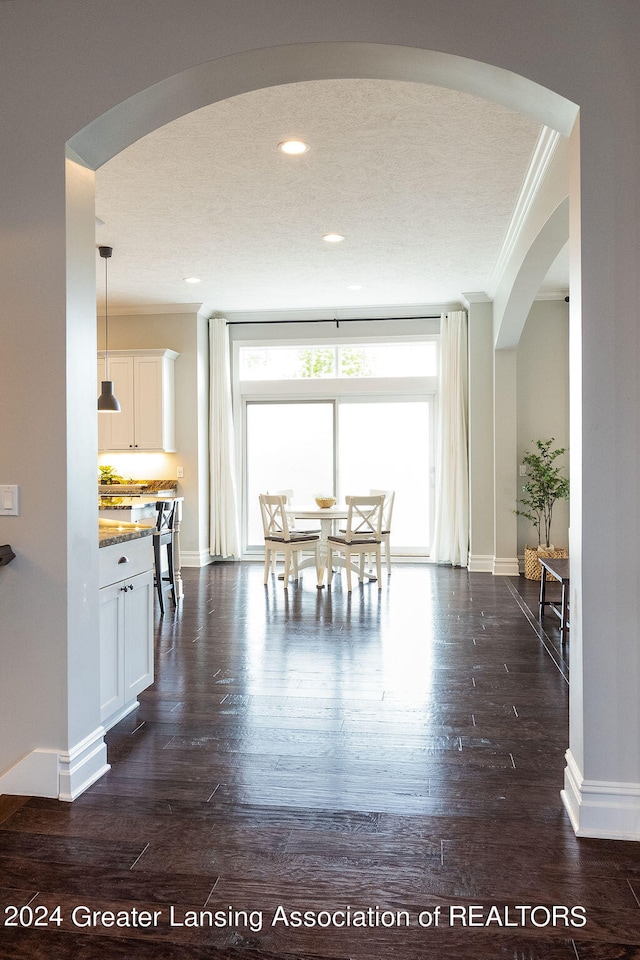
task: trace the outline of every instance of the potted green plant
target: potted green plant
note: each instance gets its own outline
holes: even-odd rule
[[[538,580],[542,575],[538,557],[568,557],[567,548],[555,548],[551,541],[551,531],[554,506],[558,500],[569,499],[569,480],[563,473],[563,468],[555,461],[566,452],[566,448],[553,448],[555,438],[534,441],[537,450],[525,453],[522,463],[527,467],[527,478],[522,488],[523,495],[519,500],[521,507],[514,512],[529,520],[536,529],[538,536],[538,547],[525,547],[525,577]]]
[[[116,468],[110,465],[99,465],[100,479],[99,483],[108,485],[115,484],[119,484],[124,482],[123,477],[116,473]]]

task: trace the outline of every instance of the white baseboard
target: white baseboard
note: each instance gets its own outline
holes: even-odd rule
[[[136,698],[114,713],[102,719],[105,732],[109,730],[118,723],[139,707],[140,703]]]
[[[59,787],[58,778],[58,752],[54,750],[37,749],[30,752],[0,777],[0,794],[44,797],[57,799]]]
[[[110,768],[106,760],[106,745],[104,741],[104,728],[100,727],[69,751],[59,751],[47,749],[34,749],[0,777],[0,794],[44,797],[70,801],[76,798]]]
[[[213,562],[214,557],[211,557],[207,550],[197,551],[185,551],[181,549],[180,556],[181,567],[197,568],[205,566]]]
[[[468,567],[469,572],[473,573],[477,572],[482,573],[493,573],[494,561],[493,555],[477,555],[469,554]]]
[[[566,753],[567,765],[565,769],[565,786],[561,796],[575,832],[578,837],[621,840],[640,840],[640,783],[632,783],[584,780],[570,749]]]
[[[91,734],[67,752],[60,752],[59,757],[59,788],[58,799],[71,802],[109,770],[110,766],[107,762],[107,751],[104,735],[105,731],[103,727],[99,727]]]
[[[493,557],[492,573],[497,576],[519,576],[519,565],[517,557],[511,558],[503,558]]]
[[[396,555],[392,554],[391,559],[392,565],[397,564],[429,564],[433,565],[434,561],[428,556],[423,554],[419,555],[412,555],[408,554]],[[383,563],[383,567],[386,566],[386,558],[383,558],[382,563]]]

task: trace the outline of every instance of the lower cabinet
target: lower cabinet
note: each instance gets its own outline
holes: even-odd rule
[[[130,575],[102,586],[100,590],[100,720],[106,728],[111,727],[136,707],[138,694],[152,683],[154,678],[154,646],[153,625],[154,603],[154,579],[152,569],[140,570],[140,566],[151,562],[151,537],[137,542],[133,551],[129,544],[107,546],[101,550],[101,566],[111,567],[110,558],[102,556],[107,550],[112,552],[117,576],[121,576],[131,562]],[[137,543],[143,544],[149,552],[148,559],[142,554]]]

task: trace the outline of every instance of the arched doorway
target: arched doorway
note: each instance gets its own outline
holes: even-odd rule
[[[317,43],[260,49],[205,63],[164,80],[126,100],[89,124],[69,140],[70,152],[89,168],[96,169],[137,139],[178,117],[211,103],[254,90],[286,83],[331,78],[364,78],[405,80],[445,86],[495,100],[511,108],[530,115],[565,136],[570,136],[579,110],[575,104],[532,81],[490,65],[422,49],[361,43]],[[85,180],[83,184],[85,215],[88,196]],[[69,258],[74,260],[79,250],[68,249]]]
[[[283,46],[257,50],[202,64],[190,70],[162,81],[142,91],[95,120],[69,140],[70,148],[95,169],[140,137],[182,115],[212,103],[247,92],[280,84],[327,79],[364,78],[402,80],[457,89],[490,99],[531,116],[557,131],[556,136],[569,134],[577,113],[576,105],[541,86],[514,74],[486,64],[432,51],[390,45],[347,43],[320,43]],[[535,288],[524,264],[518,275],[520,288],[506,306],[520,310],[520,330],[528,311],[522,303],[535,295]],[[507,552],[500,552],[501,564],[494,564],[494,571],[517,573],[516,551],[512,548]],[[567,230],[566,202],[558,219],[560,230]],[[512,527],[512,511],[505,508],[506,526]],[[510,463],[504,463],[504,474],[512,473]],[[502,456],[508,460],[510,447]],[[498,335],[505,336],[497,323]]]
[[[87,125],[68,140],[67,207],[67,266],[69,301],[74,312],[90,316],[94,312],[92,171],[140,136],[200,106],[250,90],[300,80],[359,77],[386,78],[438,84],[488,97],[532,116],[568,136],[578,113],[576,105],[534,82],[506,70],[475,61],[418,48],[377,44],[332,42],[262,48],[207,62],[172,76],[132,96]],[[69,738],[77,743],[94,727],[88,703],[77,694],[82,675],[69,668]],[[74,509],[87,515],[94,488],[94,455],[90,452],[78,461],[74,493],[78,498]],[[69,336],[78,338],[69,347],[70,377],[78,373],[77,382],[88,382],[84,368],[95,347],[78,327]],[[78,413],[81,435],[91,436],[91,409]],[[69,663],[75,662],[75,650],[68,648]],[[90,590],[86,608],[91,609]],[[79,781],[83,773],[73,774]]]

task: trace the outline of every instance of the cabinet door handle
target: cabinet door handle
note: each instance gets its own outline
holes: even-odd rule
[[[129,585],[125,585],[120,588],[121,591],[126,592],[129,590],[133,591],[135,585],[131,584],[127,584]]]
[[[129,562],[129,558],[123,555],[123,556],[120,557],[118,561],[118,564],[122,564],[127,563]]]

